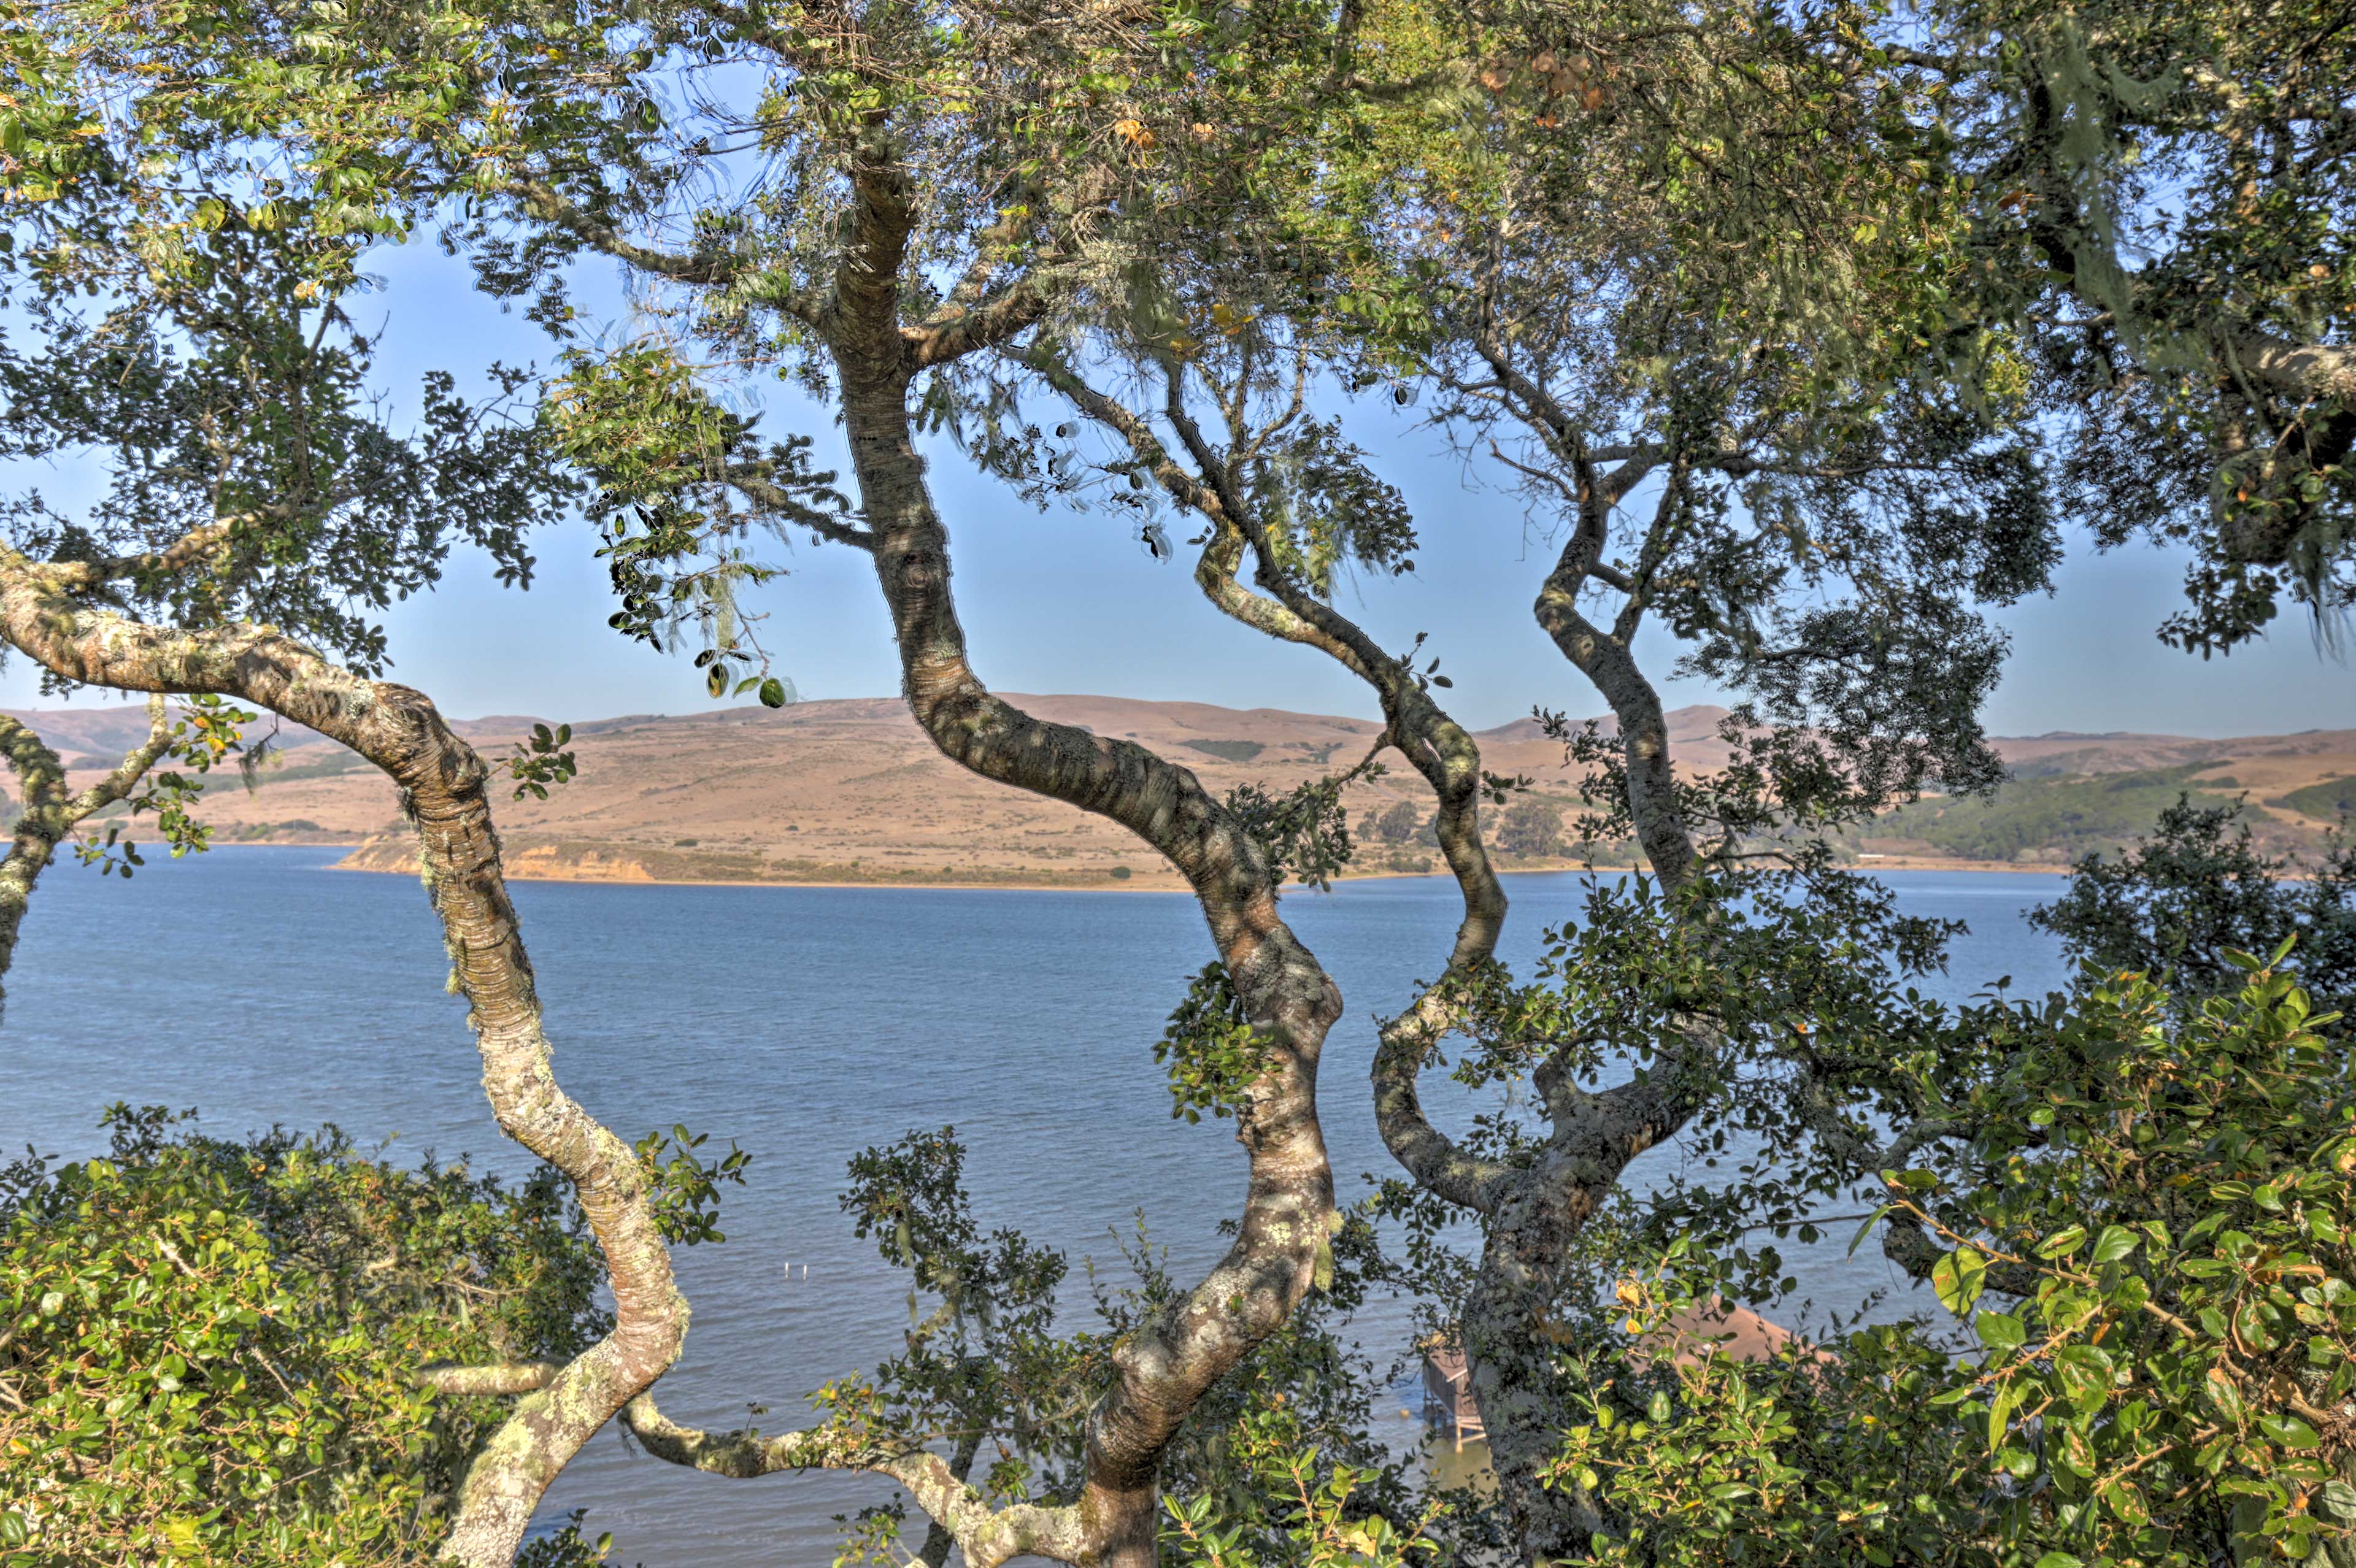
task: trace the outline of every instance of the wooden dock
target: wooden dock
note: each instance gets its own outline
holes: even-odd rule
[[[1423,1416],[1427,1424],[1450,1430],[1456,1451],[1461,1453],[1467,1441],[1485,1440],[1485,1427],[1470,1387],[1471,1367],[1460,1347],[1452,1342],[1435,1336],[1422,1342]]]

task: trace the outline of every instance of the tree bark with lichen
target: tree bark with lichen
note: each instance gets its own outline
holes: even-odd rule
[[[398,787],[402,811],[417,832],[426,889],[450,958],[453,989],[466,998],[482,1059],[484,1088],[502,1131],[569,1178],[603,1253],[615,1304],[613,1330],[566,1365],[550,1370],[493,1435],[466,1473],[441,1553],[464,1568],[502,1568],[511,1562],[544,1491],[588,1438],[675,1362],[688,1326],[688,1305],[678,1290],[637,1155],[558,1085],[519,919],[506,890],[487,795],[488,768],[420,691],[353,675],[273,627],[235,623],[187,631],[141,624],[91,603],[87,566],[53,567],[0,551],[0,637],[62,678],[120,691],[230,694],[339,741],[380,767]]]
[[[542,187],[515,192],[528,214],[669,285],[748,292],[792,321],[802,341],[821,345],[836,389],[857,495],[851,517],[794,512],[789,521],[869,558],[894,633],[910,713],[944,756],[981,776],[1076,806],[1126,827],[1182,872],[1196,897],[1220,962],[1267,1055],[1236,1110],[1237,1136],[1249,1160],[1245,1197],[1232,1245],[1199,1285],[1126,1339],[1113,1356],[1116,1380],[1087,1416],[1081,1495],[1068,1507],[1022,1502],[996,1509],[912,1435],[874,1431],[838,1412],[818,1428],[781,1436],[703,1433],[674,1424],[644,1400],[626,1417],[651,1455],[732,1477],[811,1467],[866,1469],[895,1478],[968,1556],[984,1568],[1021,1552],[1076,1563],[1149,1568],[1162,1523],[1158,1480],[1162,1456],[1208,1389],[1284,1323],[1310,1289],[1334,1217],[1331,1172],[1317,1116],[1316,1073],[1325,1035],[1343,1010],[1337,987],[1278,912],[1278,876],[1266,845],[1189,771],[1137,744],[1039,720],[989,691],[973,667],[953,596],[950,534],[934,502],[916,432],[920,379],[1019,338],[1045,314],[1047,296],[1030,272],[976,264],[970,284],[921,315],[911,309],[919,197],[905,153],[877,120],[849,138],[836,253],[818,284],[796,285],[783,262],[772,289],[747,258],[702,265],[626,240]],[[778,515],[787,499],[758,460],[696,468],[697,479]],[[578,453],[593,473],[623,475],[623,462],[606,463],[592,434]]]

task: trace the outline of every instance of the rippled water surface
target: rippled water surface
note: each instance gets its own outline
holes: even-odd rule
[[[732,1427],[758,1402],[783,1425],[809,1390],[887,1355],[905,1317],[904,1285],[851,1233],[835,1203],[845,1159],[865,1145],[953,1122],[965,1138],[979,1217],[1104,1261],[1137,1211],[1182,1272],[1216,1255],[1215,1221],[1241,1200],[1243,1157],[1222,1125],[1173,1124],[1150,1048],[1190,975],[1212,955],[1191,900],[1173,894],[518,884],[516,891],[567,1088],[626,1137],[680,1121],[753,1152],[749,1187],[726,1200],[727,1243],[681,1255],[695,1320],[683,1363],[662,1384],[665,1410],[679,1419]],[[80,1156],[101,1147],[95,1115],[112,1099],[196,1106],[215,1133],[336,1120],[358,1137],[515,1171],[525,1163],[491,1122],[434,923],[413,880],[327,870],[339,850],[244,848],[151,869],[127,885],[60,865],[41,888],[8,988],[0,1145]],[[834,1516],[890,1495],[887,1484],[833,1475],[732,1481],[680,1471],[633,1454],[608,1433],[565,1474],[544,1518],[578,1507],[616,1539],[616,1562],[699,1568],[818,1568],[834,1554]],[[1323,1120],[1345,1200],[1388,1168],[1365,1092],[1376,1018],[1441,966],[1459,909],[1443,880],[1402,878],[1288,898],[1287,915],[1342,985],[1349,1013],[1328,1044],[1323,1077]],[[2061,962],[2020,914],[2060,890],[2053,877],[1893,872],[1905,908],[1971,923],[1936,990],[1957,998],[2008,974],[2019,990],[2059,983]],[[1577,913],[1579,878],[1534,873],[1506,879],[1515,906],[1504,957],[1525,964],[1545,928]],[[1893,1280],[1878,1257],[1841,1258],[1847,1237],[1809,1249],[1803,1272],[1818,1300],[1841,1307]],[[1404,1321],[1396,1311],[1367,1314],[1365,1341],[1387,1360]],[[1459,1122],[1475,1107],[1435,1083],[1434,1115]],[[1676,1150],[1650,1155],[1638,1175],[1672,1169]]]

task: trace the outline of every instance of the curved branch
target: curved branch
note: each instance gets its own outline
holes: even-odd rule
[[[79,822],[127,797],[145,773],[169,749],[173,730],[161,696],[152,696],[147,705],[150,734],[107,775],[73,795],[65,805],[71,822]]]
[[[1445,972],[1382,1029],[1373,1071],[1378,1124],[1389,1150],[1419,1181],[1451,1201],[1486,1211],[1508,1168],[1467,1154],[1428,1121],[1415,1083],[1422,1064],[1456,1019],[1451,988],[1492,960],[1508,903],[1480,836],[1481,769],[1477,744],[1437,704],[1407,664],[1383,651],[1360,626],[1285,573],[1263,526],[1234,485],[1226,468],[1184,409],[1177,370],[1170,370],[1165,411],[1195,468],[1191,472],[1177,462],[1141,416],[1087,383],[1060,359],[1036,352],[1026,361],[1081,411],[1122,439],[1173,500],[1205,518],[1211,528],[1194,576],[1208,600],[1230,618],[1278,639],[1318,649],[1368,684],[1387,715],[1386,742],[1396,746],[1435,792],[1438,837],[1463,897],[1465,912]],[[1243,587],[1237,576],[1247,545],[1257,560],[1258,594]]]
[[[1493,1208],[1508,1167],[1468,1154],[1430,1123],[1421,1107],[1417,1081],[1425,1061],[1459,1017],[1454,988],[1492,963],[1509,904],[1483,842],[1479,820],[1481,770],[1477,743],[1434,702],[1407,665],[1383,653],[1355,624],[1293,582],[1278,567],[1265,533],[1256,526],[1223,527],[1215,519],[1214,534],[1197,565],[1196,579],[1213,603],[1234,618],[1276,636],[1322,650],[1369,683],[1385,710],[1387,738],[1425,780],[1436,798],[1434,831],[1462,894],[1464,911],[1446,967],[1406,1008],[1383,1024],[1371,1072],[1378,1128],[1389,1151],[1418,1180],[1445,1199],[1484,1211]],[[1250,539],[1267,596],[1247,592],[1234,579],[1241,545]]]
[[[1694,835],[1677,801],[1677,780],[1668,755],[1668,724],[1657,693],[1628,646],[1644,605],[1648,568],[1625,575],[1603,565],[1612,512],[1653,470],[1678,456],[1655,442],[1632,447],[1611,474],[1600,474],[1578,419],[1516,368],[1504,342],[1483,332],[1474,345],[1520,406],[1520,417],[1572,471],[1575,525],[1530,610],[1539,626],[1611,706],[1628,763],[1628,805],[1639,842],[1664,888],[1680,888],[1694,877]],[[1628,593],[1628,604],[1612,632],[1587,618],[1578,601],[1590,576]],[[1656,513],[1651,535],[1658,538],[1665,517]]]
[[[240,525],[253,520],[252,515],[220,519],[193,529],[161,550],[134,555],[112,557],[93,561],[59,562],[48,567],[59,587],[73,592],[92,592],[105,583],[127,577],[145,578],[177,574],[196,565],[201,559],[229,539]]]
[[[961,1467],[919,1446],[881,1446],[854,1434],[824,1426],[766,1437],[749,1428],[717,1434],[680,1425],[662,1414],[650,1393],[636,1397],[623,1409],[621,1420],[649,1455],[665,1462],[731,1478],[753,1479],[774,1474],[815,1469],[861,1470],[885,1476],[905,1487],[975,1568],[994,1568],[1014,1555],[1037,1554],[1075,1562],[1086,1548],[1076,1508],[1018,1506],[993,1510],[979,1492],[959,1479]],[[552,1362],[487,1364],[429,1363],[414,1376],[419,1384],[450,1395],[489,1396],[521,1394],[548,1387],[563,1370]],[[961,1445],[965,1467],[970,1467],[974,1439]]]
[[[1448,1201],[1488,1214],[1497,1210],[1504,1188],[1515,1173],[1504,1163],[1472,1156],[1430,1124],[1420,1104],[1418,1080],[1428,1053],[1415,1051],[1408,1038],[1386,1038],[1377,1050],[1373,1067],[1374,1104],[1379,1130],[1388,1151],[1419,1185]]]
[[[508,1396],[530,1392],[548,1387],[563,1370],[558,1362],[534,1361],[530,1362],[480,1365],[430,1363],[419,1369],[413,1379],[418,1385],[446,1395],[464,1397]]]
[[[1681,461],[1680,454],[1657,443],[1629,446],[1610,474],[1600,473],[1579,419],[1516,366],[1506,346],[1492,333],[1477,334],[1473,345],[1517,405],[1516,413],[1571,470],[1576,487],[1568,489],[1577,523],[1532,607],[1535,618],[1566,657],[1591,681],[1616,716],[1625,758],[1630,810],[1642,848],[1666,889],[1688,882],[1699,858],[1678,801],[1660,698],[1635,661],[1629,645],[1643,610],[1649,570],[1622,574],[1602,563],[1612,512],[1658,466]],[[1589,579],[1607,581],[1630,596],[1617,625],[1609,633],[1587,617],[1579,603]],[[1507,464],[1527,474],[1534,471],[1507,458]],[[1662,517],[1656,515],[1653,536],[1659,536]]]
[[[863,530],[833,518],[807,505],[775,482],[773,466],[765,461],[732,464],[725,469],[725,480],[755,506],[764,508],[777,519],[806,528],[829,541],[872,552],[875,541]]]
[[[339,741],[381,768],[400,786],[403,809],[416,827],[428,890],[481,1052],[486,1093],[503,1132],[570,1179],[604,1254],[614,1297],[614,1328],[522,1403],[468,1468],[443,1553],[468,1568],[507,1568],[545,1488],[593,1434],[675,1361],[690,1315],[677,1287],[636,1154],[558,1086],[517,914],[506,891],[488,803],[488,769],[419,691],[356,676],[273,629],[235,623],[190,632],[160,628],[76,604],[43,569],[12,551],[0,555],[0,636],[54,672],[79,682],[124,690],[230,693]]]
[[[925,325],[901,329],[916,369],[934,368],[978,351],[1003,345],[1043,318],[1047,311],[1047,297],[1030,278],[1020,278],[996,295],[972,306],[950,305]]]
[[[772,262],[750,278],[735,258],[718,252],[683,255],[659,251],[634,242],[546,183],[533,178],[511,181],[507,188],[534,216],[563,229],[582,244],[641,271],[683,284],[723,287],[744,284],[754,298],[809,324],[816,322],[817,309],[801,292],[778,282],[783,271]]]
[[[1594,624],[1579,607],[1580,590],[1592,571],[1601,545],[1600,530],[1581,526],[1568,541],[1533,605],[1533,615],[1567,659],[1586,675],[1614,712],[1625,761],[1628,803],[1640,844],[1665,889],[1674,891],[1691,881],[1699,857],[1679,801],[1661,699],[1622,638]]]
[[[660,1413],[651,1395],[640,1395],[624,1412],[625,1424],[650,1455],[671,1463],[733,1478],[750,1479],[781,1472],[818,1469],[858,1470],[886,1476],[905,1488],[923,1510],[950,1534],[971,1568],[996,1568],[1016,1555],[1040,1555],[1069,1563],[1084,1562],[1088,1550],[1088,1531],[1080,1505],[1044,1507],[1023,1503],[993,1509],[980,1491],[959,1478],[950,1462],[923,1447],[881,1446],[854,1432],[821,1427],[768,1437],[748,1429],[715,1434],[680,1425]]]

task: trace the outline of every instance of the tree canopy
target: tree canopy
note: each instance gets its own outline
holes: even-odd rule
[[[107,481],[69,511],[27,489],[0,510],[0,636],[60,686],[154,693],[151,737],[100,782],[70,792],[57,755],[21,724],[5,739],[24,788],[15,844],[0,867],[0,964],[36,878],[100,814],[154,809],[176,849],[202,847],[192,774],[261,710],[318,730],[380,768],[416,836],[499,1125],[544,1164],[519,1189],[429,1167],[413,1176],[333,1135],[235,1146],[120,1114],[114,1157],[8,1178],[0,1556],[480,1567],[595,1556],[576,1531],[518,1556],[535,1508],[610,1422],[686,1487],[819,1467],[889,1477],[926,1518],[916,1556],[1145,1568],[1168,1552],[1225,1567],[1580,1558],[1718,1562],[2161,1563],[2346,1554],[2356,1498],[2340,1210],[2349,1106],[2331,997],[2347,987],[2345,854],[2299,885],[2189,803],[2117,863],[2091,862],[2040,922],[2090,965],[2044,1001],[1923,998],[1951,930],[1840,865],[1834,835],[1925,792],[1993,787],[2003,769],[1982,731],[2006,652],[1994,615],[2050,584],[2069,523],[2190,548],[2184,612],[2166,635],[2222,654],[2303,603],[2329,633],[2351,601],[2347,18],[2322,7],[771,4],[769,0],[38,0],[12,11],[0,104],[1,456],[78,457]],[[683,1125],[634,1146],[561,1087],[506,880],[494,774],[424,694],[385,679],[375,615],[434,587],[455,547],[519,589],[536,528],[577,507],[610,571],[616,633],[692,656],[712,698],[787,699],[761,632],[765,532],[872,563],[915,722],[950,762],[1114,822],[1184,877],[1211,944],[1152,1054],[1178,1116],[1230,1125],[1245,1157],[1222,1255],[1198,1281],[1147,1258],[1074,1329],[1063,1259],[1010,1229],[985,1234],[953,1128],[857,1154],[842,1208],[910,1285],[911,1327],[873,1374],[845,1372],[785,1432],[706,1432],[662,1414],[689,1310],[670,1249],[717,1240],[721,1187],[744,1179]],[[987,688],[951,570],[966,520],[936,494],[931,462],[960,458],[1033,502],[1076,504],[1192,558],[1189,581],[1240,630],[1329,658],[1364,686],[1383,726],[1368,753],[1290,791],[1215,794],[1135,741],[1044,720]],[[1488,769],[1428,638],[1352,606],[1351,576],[1462,549],[1387,477],[1368,408],[1413,411],[1551,558],[1531,572],[1533,651],[1572,670],[1609,723],[1536,715],[1583,770],[1578,838],[1644,870],[1599,879],[1528,974],[1498,959],[1509,914],[1497,859],[1568,848],[1561,805]],[[1285,914],[1353,863],[1345,791],[1391,764],[1428,791],[1462,918],[1445,951],[1399,956],[1368,1103],[1320,1083],[1321,1055],[1347,1002]],[[1978,1340],[1886,1326],[1754,1366],[1676,1350],[1672,1322],[1795,1287],[1758,1232],[1812,1239],[1826,1205],[1866,1194],[1872,1233]],[[372,248],[432,232],[552,339],[547,370],[437,369],[405,429],[379,402],[361,327]],[[1366,1432],[1374,1377],[1334,1328],[1369,1290],[1416,1277],[1430,1328],[1464,1356],[1500,1486],[1496,1500],[1428,1497]],[[1337,1207],[1323,1120],[1370,1110],[1401,1172],[1363,1210]],[[1659,696],[1673,673],[1739,699],[1720,735],[1730,761],[1678,766]],[[1629,1187],[1646,1150],[1758,1148],[1724,1185]],[[840,424],[844,472],[819,467],[818,438],[764,427],[757,390],[798,386]],[[1427,1068],[1510,1107],[1451,1136],[1421,1099]],[[569,730],[544,731],[506,767],[543,799],[574,774]],[[608,266],[627,281],[628,315],[593,322],[573,284]],[[854,1521],[853,1551],[901,1550],[897,1503]],[[1398,843],[1425,810],[1402,801],[1361,831]]]

